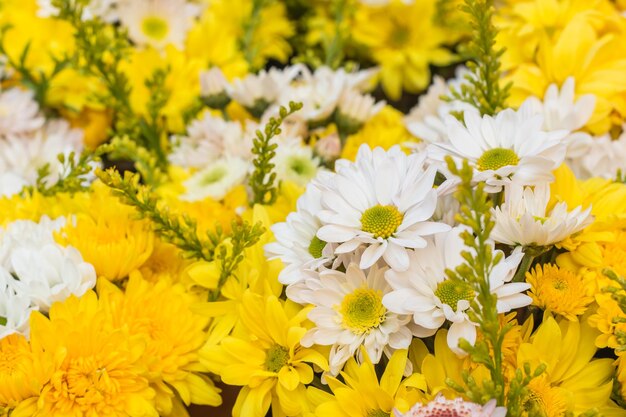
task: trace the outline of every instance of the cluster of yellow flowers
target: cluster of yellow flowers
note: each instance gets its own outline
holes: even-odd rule
[[[499,417],[626,416],[626,1],[595,0],[0,0],[0,417],[186,417],[223,410],[234,417]]]

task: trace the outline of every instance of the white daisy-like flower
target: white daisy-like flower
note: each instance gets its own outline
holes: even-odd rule
[[[28,134],[42,128],[46,120],[40,112],[37,102],[33,99],[34,95],[32,91],[28,91],[17,88],[12,88],[0,93],[0,138],[10,136],[19,136]]]
[[[341,117],[348,118],[359,124],[363,124],[383,109],[386,104],[385,101],[376,102],[373,96],[367,94],[363,94],[355,90],[350,89],[344,91],[341,96],[338,103],[338,110]]]
[[[188,168],[203,168],[209,163],[226,158],[239,158],[247,160],[251,158],[252,139],[257,125],[251,121],[244,126],[238,121],[226,121],[222,118],[214,116],[207,112],[202,118],[194,121],[187,127],[187,135],[173,138],[173,148],[168,158],[172,164]]]
[[[575,159],[573,157],[568,163],[574,171],[578,179],[586,179],[592,177],[602,177],[608,179],[615,179],[619,170],[626,174],[626,125],[622,125],[622,134],[614,140],[609,133],[608,133],[590,140],[586,147],[584,153]]]
[[[397,145],[388,151],[378,148],[372,150],[365,144],[358,151],[356,163],[338,160],[336,166],[337,172],[324,186],[322,193],[322,210],[318,215],[324,225],[316,235],[324,241],[340,244],[335,250],[336,254],[352,252],[360,246],[366,247],[360,262],[361,268],[369,268],[381,258],[393,269],[406,270],[409,266],[408,249],[426,247],[424,236],[448,230],[448,225],[429,221],[437,207],[437,192],[432,188],[436,171],[434,167],[424,168],[425,154],[405,155]]]
[[[429,145],[428,149],[429,157],[443,165],[446,156],[451,155],[457,162],[466,158],[474,169],[474,182],[486,182],[486,191],[499,193],[504,185],[513,181],[522,185],[533,185],[553,180],[552,172],[563,162],[565,155],[565,145],[564,140],[569,132],[565,130],[546,132],[542,129],[543,115],[531,113],[528,103],[516,111],[509,109],[503,110],[494,117],[486,115],[481,117],[477,109],[465,110],[464,115],[464,124],[451,115],[446,118],[448,142],[436,142]]]
[[[388,270],[385,276],[393,290],[384,296],[383,304],[388,310],[398,314],[406,314],[411,315],[416,326],[412,328],[416,337],[427,337],[432,335],[448,320],[451,324],[447,338],[448,345],[456,353],[462,356],[465,352],[458,347],[459,339],[464,338],[473,344],[476,339],[476,324],[471,321],[467,314],[471,302],[476,296],[474,289],[467,283],[453,281],[447,278],[445,269],[453,269],[465,262],[460,253],[468,250],[460,236],[464,227],[456,227],[449,231],[430,238],[428,246],[410,253],[410,268],[403,272]],[[532,299],[521,293],[531,287],[527,283],[510,283],[524,254],[519,250],[495,265],[489,277],[491,292],[498,296],[497,309],[500,314],[530,304]]]
[[[0,266],[0,339],[15,333],[19,333],[28,337],[29,331],[29,320],[31,311],[36,310],[31,304],[29,297],[23,294],[16,294],[13,288],[9,286],[9,282],[14,279],[4,267]]]
[[[280,259],[285,266],[281,271],[278,278],[282,284],[288,285],[307,279],[307,272],[318,271],[322,266],[330,264],[334,258],[330,245],[318,238],[316,234],[322,224],[316,215],[321,208],[321,192],[315,184],[310,184],[303,195],[297,200],[297,210],[289,214],[285,222],[277,223],[270,227],[275,237],[276,241],[265,246],[266,255],[270,260]]]
[[[497,403],[494,398],[483,405],[467,401],[461,398],[457,398],[450,400],[440,394],[430,402],[426,404],[415,404],[407,413],[402,413],[394,409],[394,417],[448,417],[452,416],[457,417],[505,417],[507,413],[506,407],[496,407]]]
[[[162,48],[169,44],[171,44],[182,50],[188,32],[191,28],[194,20],[201,11],[200,7],[185,0],[124,0],[119,3],[119,14],[122,24],[128,29],[129,37],[136,43],[140,45],[148,45],[158,48]]]
[[[218,200],[222,199],[231,189],[238,185],[243,183],[251,167],[250,163],[239,158],[228,158],[213,162],[201,170],[195,173],[182,184],[185,186],[186,192],[180,196],[180,199],[186,201],[197,201],[205,199],[209,197]]]
[[[108,22],[118,21],[119,17],[116,11],[117,0],[90,0],[84,4],[81,17],[83,21],[92,19],[98,17]],[[37,12],[37,16],[45,18],[58,16],[60,10],[52,4],[52,0],[37,0],[37,4],[39,8]]]
[[[5,269],[11,274],[11,278],[7,283],[18,296],[29,297],[30,305],[40,311],[47,312],[53,302],[62,301],[72,295],[80,296],[96,285],[96,275],[94,267],[84,261],[79,251],[71,246],[63,247],[53,239],[53,232],[59,228],[65,221],[63,217],[52,222],[44,216],[40,223],[26,220],[15,221],[0,231],[0,251],[2,263],[1,267]]]
[[[320,159],[314,156],[312,148],[302,144],[300,138],[295,138],[298,140],[286,141],[280,142],[276,150],[276,154],[273,162],[275,165],[275,171],[278,179],[284,181],[290,181],[302,187],[306,186],[315,175],[320,167]]]
[[[566,202],[559,202],[548,212],[548,205],[550,198],[549,184],[543,184],[533,187],[522,187],[514,184],[507,187],[505,194],[505,202],[499,207],[492,209],[495,223],[491,236],[496,242],[510,245],[533,246],[547,246],[559,243],[575,233],[580,231],[592,223],[591,207],[584,210],[581,205],[569,212]]]
[[[200,72],[200,77],[201,95],[204,96],[218,95],[222,93],[227,92],[230,88],[228,81],[219,67],[212,67],[211,69],[204,71]]]
[[[320,273],[319,278],[314,280],[317,290],[310,292],[307,301],[315,306],[307,316],[315,325],[301,340],[302,346],[323,345],[332,345],[329,357],[330,373],[336,376],[347,360],[359,352],[360,345],[364,347],[373,363],[379,363],[383,353],[390,356],[395,349],[405,349],[411,344],[412,333],[406,325],[411,319],[407,316],[400,316],[389,311],[383,306],[382,299],[390,289],[384,277],[386,268],[372,267],[367,274],[355,263],[351,263],[345,273],[333,270],[327,270]]]

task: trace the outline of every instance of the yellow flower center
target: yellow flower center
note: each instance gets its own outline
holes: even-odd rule
[[[439,283],[435,291],[435,295],[439,298],[442,303],[447,305],[456,311],[458,302],[462,300],[471,301],[475,296],[475,292],[468,283],[446,280],[440,283]]]
[[[289,353],[289,349],[277,344],[275,344],[266,351],[265,366],[268,371],[278,373],[289,361],[290,356]]]
[[[326,242],[320,239],[316,236],[314,236],[310,243],[309,247],[308,248],[309,253],[316,259],[318,259],[322,257],[323,250],[326,244]]]
[[[143,19],[141,26],[143,33],[150,38],[157,40],[161,40],[165,38],[169,31],[169,27],[168,22],[164,19],[160,17],[154,16],[150,16]]]
[[[549,264],[539,265],[532,271],[527,273],[526,278],[531,287],[529,294],[533,300],[533,304],[575,321],[576,316],[584,314],[589,304],[593,301],[593,297],[589,295],[592,283],[568,269],[559,268],[557,265]]]
[[[408,43],[410,39],[411,32],[409,28],[405,26],[396,23],[393,30],[390,32],[388,40],[389,44],[392,48],[396,48],[399,49],[405,47]]]
[[[101,365],[94,357],[78,357],[72,359],[66,369],[57,371],[52,377],[50,382],[55,387],[57,392],[64,394],[68,400],[72,400],[81,406],[89,406],[107,402],[114,396],[121,391],[120,382],[117,378],[111,376],[106,367]]]
[[[559,417],[565,415],[568,409],[567,400],[563,396],[562,392],[556,387],[552,387],[545,377],[539,377],[532,380],[529,385],[530,391],[522,403],[523,409],[530,415],[543,415],[546,417]]]
[[[382,303],[382,293],[376,290],[367,288],[360,288],[345,296],[341,304],[340,312],[343,318],[343,323],[346,328],[357,334],[366,334],[384,322],[386,315],[386,310]]]
[[[513,166],[519,164],[519,158],[513,150],[504,148],[495,148],[484,152],[477,162],[477,169],[481,171],[490,170],[496,170],[505,166]]]
[[[389,205],[385,206],[377,205],[364,211],[361,217],[362,230],[369,233],[372,233],[375,238],[381,237],[381,238],[386,239],[393,235],[401,224],[403,219],[403,214],[399,212],[395,206]]]

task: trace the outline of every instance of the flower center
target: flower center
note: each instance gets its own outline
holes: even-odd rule
[[[435,294],[443,304],[446,304],[456,311],[458,302],[462,300],[470,301],[476,296],[474,291],[468,283],[446,280],[438,284]]]
[[[268,371],[278,373],[283,366],[287,365],[290,356],[289,354],[289,350],[281,345],[275,344],[266,351],[265,366]]]
[[[299,157],[294,156],[289,159],[289,163],[288,165],[290,170],[299,176],[310,177],[315,176],[315,168],[312,163],[310,159]]]
[[[223,167],[216,167],[216,168],[210,171],[205,175],[202,178],[202,183],[205,187],[206,186],[219,182],[227,173],[226,169]]]
[[[496,170],[505,166],[513,166],[519,164],[519,158],[513,150],[502,148],[495,148],[484,152],[477,162],[477,169],[481,171],[490,170]]]
[[[389,205],[385,206],[377,205],[364,211],[361,217],[362,230],[373,234],[374,238],[380,237],[386,239],[393,235],[401,224],[403,219],[403,214],[399,212],[395,206]]]
[[[318,259],[322,257],[324,246],[325,248],[326,242],[320,239],[316,236],[314,236],[310,243],[309,247],[308,248],[309,253],[316,259]]]
[[[141,28],[144,34],[149,37],[156,40],[160,40],[164,39],[167,34],[169,30],[168,23],[165,19],[155,16],[151,16],[145,18],[142,22]]]
[[[389,417],[390,415],[390,414],[380,409],[376,409],[374,410],[370,410],[367,415],[367,417]]]
[[[386,310],[382,303],[382,293],[373,289],[365,288],[360,288],[345,296],[341,304],[340,312],[343,318],[343,323],[346,328],[357,334],[364,334],[369,333],[372,329],[377,327],[384,322],[386,315]]]
[[[391,32],[388,39],[389,45],[393,48],[401,48],[407,45],[410,39],[410,35],[411,33],[410,29],[405,26],[396,24],[394,28]]]
[[[66,370],[60,370],[51,377],[51,384],[55,387],[57,392],[63,392],[70,398],[80,398],[82,405],[103,403],[108,395],[114,395],[120,391],[119,381],[111,377],[106,368],[98,365],[96,359],[92,357],[80,357],[72,359]]]

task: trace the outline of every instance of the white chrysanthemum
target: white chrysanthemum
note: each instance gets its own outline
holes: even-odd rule
[[[622,125],[623,132],[617,139],[613,139],[609,133],[593,139],[588,142],[584,152],[578,158],[568,161],[568,165],[573,169],[578,179],[585,179],[593,177],[602,177],[608,179],[615,179],[619,170],[626,174],[626,125]]]
[[[393,290],[383,297],[383,304],[388,310],[400,314],[410,314],[416,326],[412,329],[416,337],[425,337],[433,335],[448,320],[451,324],[447,338],[449,347],[458,354],[465,354],[457,345],[461,337],[474,344],[476,337],[476,324],[471,322],[467,314],[471,301],[477,296],[474,290],[469,284],[450,281],[446,275],[446,269],[454,270],[457,266],[465,262],[460,253],[468,250],[459,234],[464,229],[460,226],[449,231],[436,235],[429,239],[429,244],[425,248],[417,249],[410,254],[410,268],[403,272],[388,270],[385,276]],[[496,264],[489,278],[491,291],[498,296],[497,308],[499,313],[504,313],[531,303],[531,298],[521,293],[531,287],[525,283],[510,283],[523,256],[520,250]]]
[[[339,99],[338,107],[341,117],[349,118],[350,119],[361,124],[365,123],[383,109],[385,105],[385,101],[376,102],[373,96],[367,94],[363,94],[355,90],[349,89],[344,91]]]
[[[325,182],[322,197],[323,210],[318,214],[324,225],[318,232],[317,237],[325,241],[341,244],[335,249],[335,254],[352,252],[360,246],[366,247],[359,265],[367,269],[382,257],[391,268],[405,271],[409,265],[407,249],[424,247],[426,243],[424,236],[448,230],[448,225],[429,221],[437,206],[437,193],[433,188],[435,167],[424,168],[425,156],[420,154],[406,155],[396,146],[387,151],[377,147],[373,152],[367,145],[362,145],[358,152],[356,162],[338,161],[336,165],[337,172],[330,180]]]
[[[182,50],[188,32],[191,28],[195,19],[201,11],[198,5],[193,4],[185,0],[125,0],[119,3],[119,13],[122,24],[128,29],[129,37],[136,43],[140,45],[148,45],[158,48],[162,48],[169,44],[171,44]]]
[[[15,221],[0,231],[0,258],[2,262],[1,267],[7,270],[11,275],[11,279],[7,283],[18,296],[28,297],[32,307],[44,312],[48,311],[52,303],[64,300],[71,295],[81,296],[96,285],[96,275],[94,267],[90,264],[83,261],[81,254],[72,246],[63,247],[53,239],[53,233],[66,221],[62,218],[52,221],[45,217],[39,223],[26,220]]]
[[[298,137],[297,140],[281,142],[277,148],[275,157],[273,161],[275,168],[277,179],[292,182],[302,187],[306,186],[317,173],[320,166],[320,160],[313,155],[313,148],[303,145]]]
[[[299,73],[302,69],[302,65],[295,65],[283,69],[271,68],[267,71],[262,69],[258,74],[248,74],[242,79],[235,79],[232,83],[232,98],[240,104],[253,111],[255,117],[261,117],[265,110],[278,99],[282,92],[292,81]]]
[[[301,339],[301,344],[306,347],[314,345],[332,345],[329,357],[330,373],[336,375],[342,368],[346,361],[358,352],[360,346],[364,346],[373,363],[378,363],[384,351],[389,357],[394,349],[405,349],[411,344],[412,334],[406,324],[410,320],[408,316],[400,316],[386,310],[382,303],[383,296],[390,288],[384,278],[385,268],[373,266],[366,275],[355,262],[348,266],[346,273],[333,270],[327,270],[320,273],[319,279],[314,279],[317,290],[309,293],[310,299],[305,300],[315,306],[307,316],[316,325]]]
[[[430,158],[443,164],[446,156],[450,155],[458,161],[466,158],[475,171],[473,180],[477,182],[485,181],[487,192],[499,192],[502,186],[513,181],[522,185],[533,185],[552,180],[552,171],[563,162],[565,155],[565,138],[569,132],[565,130],[546,132],[542,130],[543,116],[539,114],[532,114],[528,105],[524,105],[517,111],[510,109],[503,110],[494,117],[486,115],[481,117],[477,109],[465,110],[464,115],[464,124],[451,115],[446,118],[447,134],[449,142],[437,142],[429,145],[428,151]]]
[[[45,179],[49,182],[56,182],[60,176],[65,174],[63,165],[59,161],[57,157],[60,153],[66,156],[73,152],[80,153],[83,147],[82,136],[82,131],[78,129],[71,129],[68,123],[62,120],[58,120],[49,123],[41,129],[27,136],[10,136],[0,141],[0,195],[9,196],[19,192],[24,185],[34,185],[38,176],[38,170],[48,163],[50,173]]]
[[[239,158],[229,158],[217,161],[210,164],[205,168],[195,173],[188,179],[183,184],[186,190],[185,194],[180,196],[180,200],[191,201],[197,201],[205,199],[208,197],[218,200],[222,199],[232,188],[243,183],[251,167],[250,163]]]
[[[438,395],[437,397],[427,404],[416,404],[407,413],[402,413],[394,409],[394,417],[492,417],[505,417],[507,412],[506,407],[496,407],[497,403],[495,399],[489,401],[484,405],[466,401],[461,398],[456,398],[451,400],[447,399],[442,395]]]
[[[589,225],[593,220],[590,207],[585,210],[579,206],[569,212],[566,202],[559,202],[548,212],[547,208],[550,198],[549,184],[541,184],[533,188],[514,185],[507,187],[505,194],[505,202],[499,207],[493,209],[495,224],[491,236],[496,242],[510,245],[535,246],[546,246],[558,243]]]
[[[305,279],[307,272],[317,271],[324,265],[330,264],[334,258],[332,251],[327,243],[317,238],[316,234],[322,224],[316,215],[321,208],[321,192],[314,184],[310,184],[303,195],[297,200],[297,211],[289,214],[285,222],[274,224],[271,229],[275,237],[276,241],[265,246],[266,255],[270,259],[280,259],[285,266],[281,271],[278,278],[281,283],[288,285]]]
[[[84,4],[81,17],[82,20],[90,20],[96,17],[98,17],[108,22],[118,21],[119,17],[116,11],[116,6],[119,0],[91,0],[82,4]],[[60,10],[52,4],[52,0],[37,0],[38,9],[37,16],[45,18],[58,16]]]
[[[29,322],[30,312],[37,309],[31,306],[30,298],[26,295],[22,294],[18,295],[8,283],[14,279],[4,267],[0,266],[0,339],[15,333],[19,333],[28,337],[29,331]]]
[[[32,91],[28,91],[17,88],[13,88],[0,93],[0,138],[10,136],[24,135],[40,129],[45,124],[45,119],[39,111],[39,107],[37,103],[33,98],[34,95]]]
[[[257,125],[249,121],[244,128],[240,122],[234,121],[226,121],[222,118],[214,116],[207,112],[202,118],[194,121],[187,127],[187,135],[173,138],[173,148],[168,158],[172,164],[188,168],[202,168],[212,162],[226,158],[232,158],[251,159],[252,138]]]
[[[226,93],[230,90],[230,86],[225,76],[219,67],[213,67],[206,71],[202,71],[200,74],[201,95],[205,97],[218,95]]]

